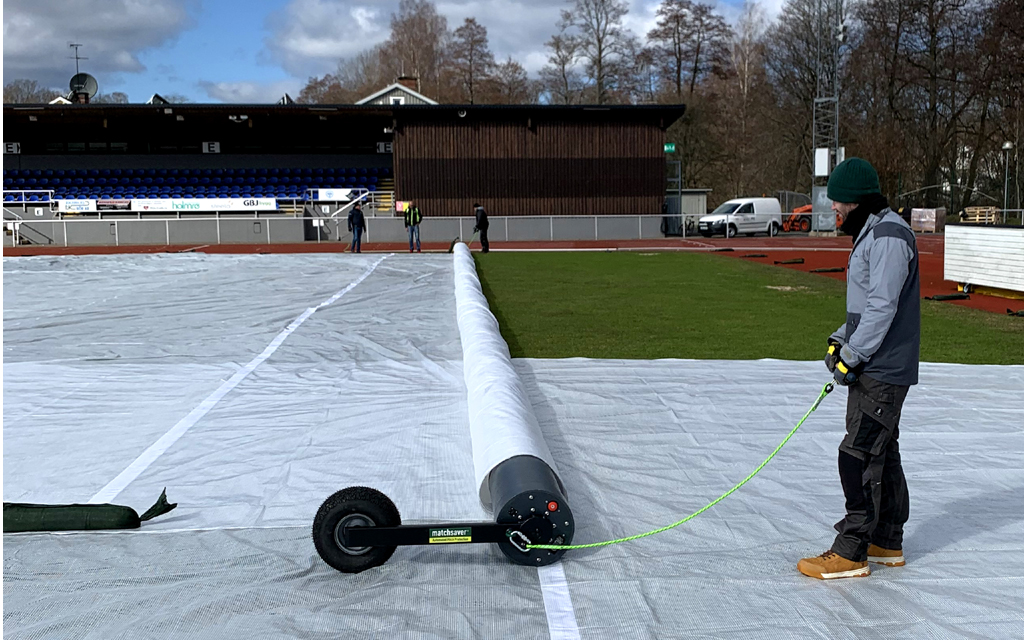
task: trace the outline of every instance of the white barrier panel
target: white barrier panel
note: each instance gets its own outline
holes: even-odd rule
[[[512,364],[508,348],[500,333],[498,324],[484,296],[471,254],[466,244],[460,242],[455,245],[454,270],[457,315],[463,354],[464,375],[468,393],[468,407],[475,477],[481,502],[487,508],[491,508],[488,476],[497,465],[514,456],[527,455],[541,459],[557,474],[557,470],[523,385]]]

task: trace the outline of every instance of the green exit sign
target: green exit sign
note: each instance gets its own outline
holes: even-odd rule
[[[664,146],[664,152],[667,153],[675,153],[676,147],[675,143],[665,143]]]

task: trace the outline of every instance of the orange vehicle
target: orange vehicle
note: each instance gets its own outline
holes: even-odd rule
[[[783,221],[783,231],[788,232],[794,231],[807,232],[811,231],[811,220],[809,215],[813,209],[813,205],[806,205],[795,209],[792,214],[788,215]]]

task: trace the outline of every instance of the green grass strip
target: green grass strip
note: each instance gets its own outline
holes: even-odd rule
[[[501,252],[475,255],[483,288],[513,357],[554,358],[580,357],[619,359],[687,358],[698,359],[760,359],[815,360],[823,357],[827,338],[845,320],[845,283],[834,279],[713,254],[673,252],[657,253],[625,252]],[[922,299],[922,361],[979,364],[1024,364],[1024,323],[1017,318]]]

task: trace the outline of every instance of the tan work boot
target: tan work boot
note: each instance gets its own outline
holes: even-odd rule
[[[897,549],[893,550],[880,547],[874,544],[870,544],[867,550],[868,558],[869,562],[895,567],[904,566],[906,563],[902,550]]]
[[[797,568],[801,573],[810,577],[826,580],[831,579],[854,577],[865,577],[871,574],[866,561],[858,562],[848,560],[829,550],[817,557],[801,559],[798,563]]]

